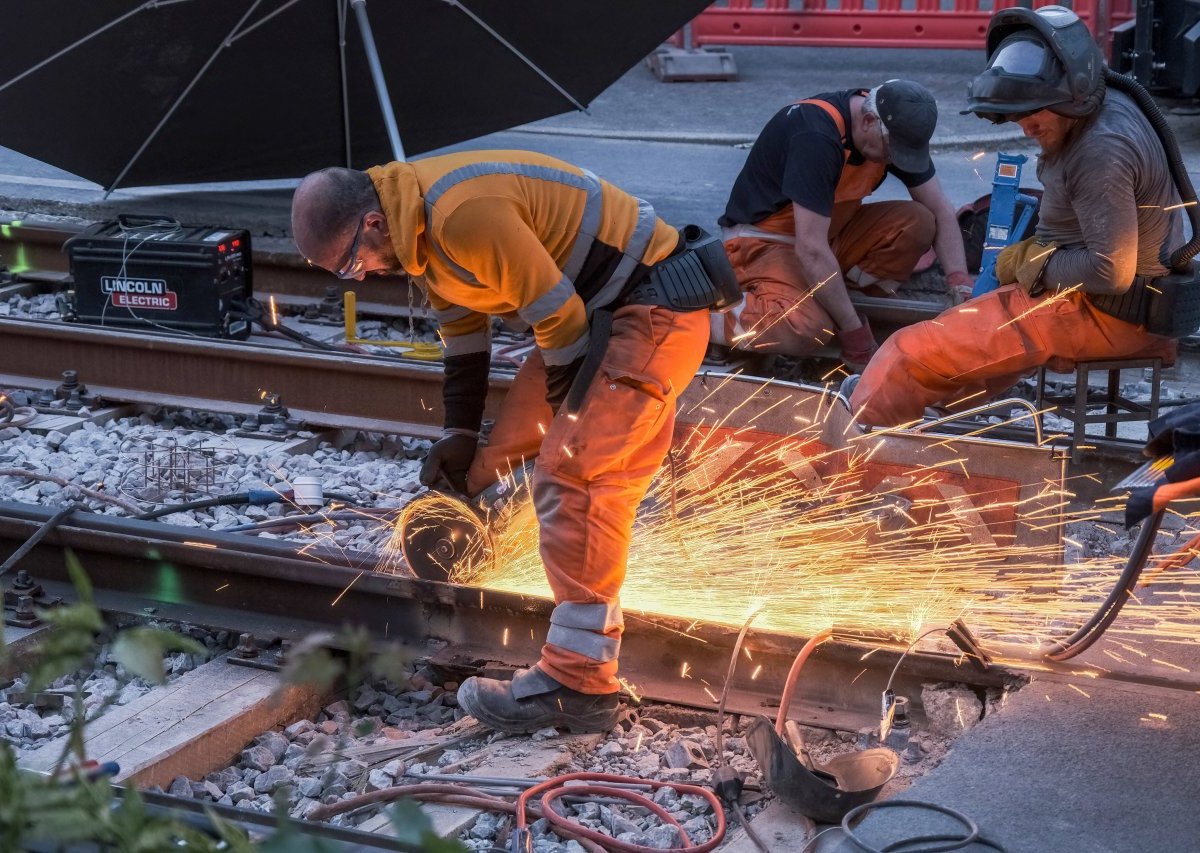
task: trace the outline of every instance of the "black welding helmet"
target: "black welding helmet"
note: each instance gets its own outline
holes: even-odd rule
[[[992,17],[987,34],[988,67],[968,85],[968,110],[997,124],[1045,109],[1064,116],[1081,117],[1093,113],[1100,105],[1104,92],[1104,64],[1102,55],[1086,26],[1073,11],[1061,6],[1047,6],[1040,9],[1012,8],[999,11]]]

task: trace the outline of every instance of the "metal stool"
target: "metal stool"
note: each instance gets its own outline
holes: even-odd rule
[[[1117,424],[1124,422],[1148,422],[1158,416],[1162,360],[1158,358],[1083,361],[1075,365],[1075,395],[1047,395],[1045,386],[1048,369],[1044,366],[1038,369],[1036,405],[1040,411],[1052,406],[1054,413],[1072,422],[1073,432],[1071,443],[1072,461],[1078,461],[1080,448],[1090,440],[1085,431],[1088,424],[1105,423],[1103,444],[1130,447],[1140,442],[1117,438]],[[1121,370],[1151,368],[1151,398],[1148,406],[1130,400],[1120,395]],[[1090,393],[1088,378],[1093,371],[1107,371],[1107,392]],[[1088,408],[1104,407],[1104,413],[1090,414]]]

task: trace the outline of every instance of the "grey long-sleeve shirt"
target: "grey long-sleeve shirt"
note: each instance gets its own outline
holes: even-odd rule
[[[1162,146],[1148,120],[1129,96],[1110,88],[1100,110],[1057,155],[1040,157],[1036,171],[1044,187],[1036,232],[1038,237],[1058,243],[1061,248],[1050,257],[1043,280],[1050,290],[1065,289],[1081,283],[1083,292],[1100,294],[1124,292],[1137,275],[1159,276],[1166,273],[1165,256],[1183,242],[1181,211],[1164,209],[1179,203]]]

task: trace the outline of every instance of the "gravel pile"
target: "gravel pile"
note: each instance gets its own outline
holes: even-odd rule
[[[449,772],[488,741],[490,735],[457,708],[457,683],[435,684],[420,671],[401,686],[384,681],[360,687],[351,699],[334,702],[314,717],[259,736],[242,751],[237,762],[198,781],[178,776],[167,789],[170,794],[266,812],[274,811],[276,796],[286,803],[290,815],[302,818],[319,806],[390,786],[405,772]],[[333,816],[329,823],[341,826],[357,825],[372,815],[368,812]]]
[[[419,439],[362,434],[345,448],[323,443],[310,453],[287,454],[266,443],[239,446],[234,439],[240,418],[179,410],[114,420],[101,424],[87,423],[69,434],[53,431],[45,435],[14,427],[0,428],[0,468],[32,472],[34,477],[0,475],[0,500],[55,506],[80,498],[79,485],[114,496],[147,510],[167,504],[263,489],[287,490],[295,476],[319,476],[326,494],[344,495],[355,506],[379,509],[400,508],[422,489],[416,477],[428,443]],[[373,513],[355,517],[351,507],[343,518],[303,528],[266,526],[261,535],[307,540],[322,539],[341,548],[372,551],[385,544],[391,530]],[[220,530],[249,527],[303,511],[283,502],[259,506],[236,505],[176,512],[161,517],[165,524]],[[160,487],[165,479],[154,470],[155,460],[168,459],[172,447],[196,460],[182,475],[166,478],[167,491]],[[127,514],[117,506],[88,498],[88,505],[108,514]],[[28,405],[29,394],[15,390],[10,395],[16,405]],[[301,433],[298,438],[312,438],[312,433]]]
[[[62,320],[61,307],[58,295],[50,293],[36,295],[29,297],[18,295],[13,295],[0,302],[0,317],[9,317],[19,319]]]
[[[74,699],[77,684],[82,684],[84,719],[93,719],[111,707],[125,705],[150,691],[153,685],[143,679],[132,675],[111,656],[110,646],[112,630],[101,636],[91,665],[72,674],[58,678],[36,694],[29,694],[30,674],[24,671],[9,682],[0,681],[0,739],[8,741],[18,751],[37,750],[57,736],[66,733],[77,712]],[[182,633],[202,643],[208,651],[203,655],[180,652],[167,655],[162,662],[168,684],[237,643],[228,631],[211,632],[199,627],[167,623],[150,622],[151,626]]]

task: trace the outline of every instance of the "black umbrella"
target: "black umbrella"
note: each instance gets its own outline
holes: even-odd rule
[[[295,177],[328,165],[367,166],[459,142],[519,124],[582,107],[705,6],[710,0],[37,0],[7,0],[0,35],[0,143],[111,188],[125,186]]]

